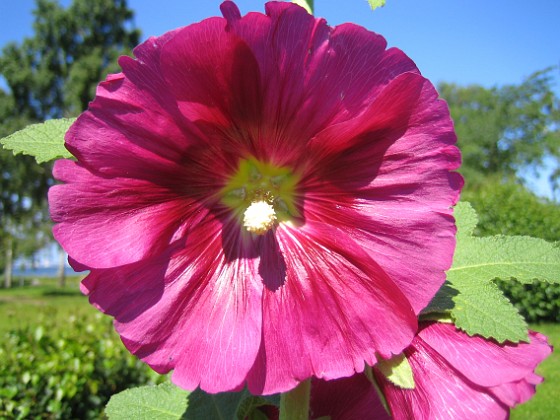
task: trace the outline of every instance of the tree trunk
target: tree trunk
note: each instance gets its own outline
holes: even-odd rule
[[[59,264],[58,271],[59,287],[63,288],[66,284],[66,275],[65,270],[66,258],[66,254],[64,250],[59,246]]]
[[[13,242],[12,238],[8,238],[6,244],[5,264],[4,277],[4,288],[11,288],[12,284],[12,279],[13,257]]]

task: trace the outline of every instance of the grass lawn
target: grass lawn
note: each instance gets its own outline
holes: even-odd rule
[[[46,317],[64,322],[69,316],[86,317],[93,320],[98,312],[88,304],[87,299],[80,292],[78,286],[80,278],[76,277],[68,279],[66,288],[60,289],[54,280],[43,279],[40,285],[6,290],[0,288],[0,336],[7,330],[29,325],[38,324]],[[531,325],[531,328],[548,336],[551,344],[558,350],[539,366],[537,373],[545,377],[545,382],[538,386],[536,395],[527,403],[518,407],[512,411],[511,418],[519,420],[532,419],[530,420],[548,419],[555,420],[560,418],[560,407],[558,399],[560,395],[560,349],[560,324]]]
[[[544,377],[545,381],[537,387],[537,393],[529,402],[518,407],[512,411],[511,419],[522,420],[528,419],[533,420],[555,420],[560,418],[560,407],[558,399],[560,396],[560,324],[537,324],[529,326],[534,330],[538,331],[548,336],[549,342],[553,345],[555,350],[537,369],[537,373]]]
[[[35,324],[40,324],[42,319],[47,318],[63,321],[71,316],[82,317],[94,317],[98,311],[88,304],[87,299],[79,290],[80,277],[72,277],[67,280],[67,284],[65,288],[58,287],[54,279],[39,279],[39,285],[19,287],[8,289],[0,289],[0,335],[9,330]]]
[[[79,278],[68,281],[68,286],[62,289],[57,287],[55,282],[41,279],[39,285],[29,286],[0,291],[0,418],[43,418],[47,419],[64,418],[94,419],[103,418],[102,411],[110,396],[129,387],[158,383],[161,377],[128,353],[113,330],[109,317],[105,317],[92,307],[80,292],[78,286]]]

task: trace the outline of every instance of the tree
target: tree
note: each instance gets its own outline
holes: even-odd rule
[[[537,173],[542,167],[544,158],[550,157],[555,161],[556,167],[550,180],[557,189],[560,175],[560,101],[552,89],[554,68],[549,68],[535,73],[518,85],[507,85],[500,87],[486,88],[476,85],[461,87],[454,84],[443,83],[439,85],[440,94],[449,104],[458,137],[458,142],[463,154],[463,171],[467,180],[467,188],[478,185],[488,176],[496,176],[504,180],[520,179],[519,170],[524,169],[531,169]]]
[[[0,252],[0,268],[4,273],[4,287],[11,287],[12,262],[14,255],[18,255],[22,244],[36,248],[45,241],[37,241],[39,232],[46,230],[43,221],[46,217],[46,195],[50,182],[50,168],[45,165],[37,165],[31,156],[13,156],[10,151],[0,150],[0,244],[3,252]],[[13,97],[0,90],[0,121],[4,121],[0,127],[0,138],[25,126],[28,120],[23,116],[13,116],[14,102]]]
[[[130,54],[131,48],[139,42],[139,31],[132,27],[133,12],[127,8],[126,0],[100,0],[93,2],[85,0],[74,0],[67,10],[53,0],[38,0],[35,12],[34,37],[25,39],[21,45],[11,43],[4,47],[0,63],[3,75],[14,96],[17,116],[26,116],[36,121],[78,114],[87,107],[88,102],[92,99],[96,85],[108,73],[118,71],[116,60],[120,54]]]
[[[126,0],[74,0],[68,8],[64,8],[55,0],[37,0],[35,9],[34,36],[26,39],[21,44],[11,43],[3,48],[0,58],[0,72],[9,87],[8,93],[0,89],[0,133],[2,137],[33,122],[41,122],[47,119],[74,116],[84,110],[94,95],[96,85],[106,74],[118,71],[116,60],[119,55],[130,54],[132,48],[138,43],[140,34],[133,24],[133,13],[127,6]],[[0,206],[2,222],[0,233],[0,242],[5,250],[5,260],[10,252],[31,252],[29,237],[37,250],[42,244],[38,239],[43,237],[44,226],[48,221],[46,194],[49,186],[53,184],[50,165],[37,165],[28,157],[14,156],[0,149],[1,181],[2,190]]]

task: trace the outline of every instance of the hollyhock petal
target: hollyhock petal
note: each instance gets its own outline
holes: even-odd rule
[[[157,174],[165,173],[172,174],[177,168],[176,162],[180,156],[181,151],[178,146],[168,141],[162,144],[161,139],[183,139],[183,143],[188,143],[187,138],[170,116],[164,112],[154,99],[137,91],[130,81],[124,78],[103,82],[98,88],[96,98],[87,112],[83,113],[72,126],[66,135],[66,146],[82,163],[100,174],[112,176],[143,177],[150,173]],[[145,162],[144,172],[138,170],[139,162]],[[111,159],[122,154],[123,159]],[[140,111],[147,108],[147,112]]]
[[[229,261],[222,248],[221,223],[216,221],[199,227],[189,234],[186,243],[175,244],[168,252],[153,259],[114,269],[94,270],[83,283],[91,303],[105,312],[115,317],[116,328],[128,349],[162,374],[173,368],[172,382],[190,390],[199,386],[210,393],[238,389],[243,383],[248,371],[253,363],[260,344],[261,332],[261,299],[263,284],[258,274],[258,259],[242,257]],[[249,246],[246,252],[251,256],[254,250]]]
[[[376,266],[344,232],[318,225],[314,226],[307,224],[304,228],[294,229],[283,227],[277,231],[278,242],[286,261],[287,270],[285,284],[277,291],[265,289],[263,299],[263,323],[275,327],[263,329],[263,347],[249,381],[249,391],[258,394],[268,394],[285,391],[312,374],[317,378],[331,379],[347,376],[363,371],[365,364],[373,365],[377,360],[376,354],[388,357],[400,353],[411,340],[416,329],[416,318],[407,300],[380,268]]]
[[[103,176],[124,178],[141,179],[156,181],[155,176],[161,180],[168,180],[171,175],[182,169],[176,164],[143,148],[136,145],[125,136],[121,134],[112,134],[116,131],[121,132],[128,129],[123,125],[117,128],[112,128],[101,123],[99,119],[88,114],[82,114],[66,134],[67,146],[75,156],[81,156],[86,149],[88,158],[80,159],[80,163],[93,173]],[[124,159],[114,159],[114,157],[126,151]],[[108,139],[113,138],[114,142],[97,141],[99,139]],[[144,162],[143,171],[139,169],[139,162]],[[101,131],[106,133],[100,138],[96,133]],[[69,142],[74,143],[77,147],[69,146]],[[118,118],[116,113],[111,115],[114,119]],[[128,113],[126,119],[133,120]],[[149,135],[156,137],[157,132]],[[169,124],[160,123],[165,126]],[[135,124],[131,120],[130,124]],[[102,147],[105,142],[106,147]]]
[[[305,146],[314,129],[309,126],[310,120],[303,124],[298,124],[306,90],[304,84],[306,56],[313,38],[328,30],[323,21],[316,20],[303,9],[293,5],[281,3],[266,3],[267,15],[253,12],[241,17],[239,11],[233,2],[224,2],[221,8],[228,23],[227,30],[245,43],[254,58],[259,77],[254,79],[257,83],[262,98],[258,104],[261,118],[242,128],[248,131],[255,156],[263,156],[278,165],[282,166],[294,161],[305,152]]]
[[[292,120],[297,117],[297,111],[301,108],[304,92],[305,65],[309,51],[311,39],[317,33],[325,33],[320,28],[326,29],[324,22],[315,19],[300,7],[292,7],[281,2],[271,2],[266,4],[266,15],[251,13],[244,17],[240,16],[236,6],[230,2],[226,2],[221,6],[228,23],[228,28],[248,45],[258,64],[259,72],[263,77],[259,80],[263,94],[263,117],[269,127],[282,127],[283,140],[294,146],[305,138],[298,134],[297,141],[292,136]],[[316,26],[320,27],[315,31]]]
[[[165,250],[179,225],[187,218],[189,213],[200,207],[187,198],[175,195],[148,182],[136,179],[106,179],[93,175],[78,163],[68,160],[60,160],[55,163],[53,174],[56,178],[67,183],[52,187],[49,191],[50,214],[53,220],[58,223],[53,229],[55,238],[77,263],[93,268],[107,268],[128,264],[159,253]],[[95,252],[92,252],[92,244],[95,244]],[[100,200],[100,196],[105,196],[106,200]]]
[[[375,98],[391,80],[401,74],[410,73],[419,73],[414,63],[401,51],[395,48],[386,50],[386,42],[383,37],[357,25],[346,23],[338,26],[331,30],[327,39],[321,39],[321,45],[317,42],[313,45],[316,51],[308,60],[308,74],[306,80],[306,87],[311,91],[317,89],[320,93],[319,101],[324,101],[325,111],[332,118],[326,121],[331,125],[351,119],[367,110],[371,102],[371,98]],[[317,114],[317,109],[308,99],[305,103],[305,111],[315,118],[320,118]],[[325,128],[327,124],[323,124],[320,128]],[[302,118],[301,123],[305,124]]]
[[[346,24],[333,28],[328,27],[323,19],[315,19],[302,8],[280,2],[266,3],[267,16],[252,12],[242,18],[233,2],[224,2],[222,9],[232,31],[248,44],[260,67],[262,91],[264,96],[264,120],[270,122],[263,130],[281,127],[282,133],[268,133],[268,144],[281,134],[283,143],[274,142],[273,158],[282,163],[299,154],[292,150],[301,151],[300,147],[324,128],[360,113],[383,86],[399,74],[407,72],[418,72],[414,63],[398,49],[385,50],[387,42],[379,35],[352,24]],[[282,154],[277,151],[278,147],[282,147]]]
[[[413,370],[415,385],[415,390],[405,390],[394,385],[390,382],[378,371],[374,368],[375,376],[385,396],[395,420],[405,419],[432,420],[446,420],[451,418],[455,420],[466,420],[475,418],[504,419],[508,417],[508,408],[497,400],[484,388],[470,382],[457,373],[441,356],[420,340],[416,339],[411,347],[404,352]]]
[[[455,228],[449,203],[456,203],[462,184],[461,176],[449,171],[456,169],[460,162],[459,152],[453,145],[456,139],[445,103],[437,99],[437,94],[431,84],[419,75],[408,73],[393,79],[372,103],[367,112],[349,121],[333,125],[317,135],[311,144],[318,163],[309,165],[309,190],[307,210],[346,226],[354,233],[358,225],[360,235],[353,235],[401,288],[418,313],[426,306],[445,279],[444,271],[450,267],[455,243]],[[335,208],[327,203],[334,200],[339,201],[351,190],[353,195],[346,200],[347,205]],[[417,252],[420,246],[431,256],[429,260]],[[311,203],[314,196],[318,204]]]
[[[543,382],[543,378],[531,372],[526,378],[513,382],[502,384],[489,388],[490,392],[495,396],[503,403],[511,407],[526,402],[535,394],[537,385]]]
[[[81,272],[86,271],[90,269],[88,266],[81,264],[72,258],[73,257],[68,256],[68,262],[69,264],[75,272]],[[82,285],[83,284],[80,284],[80,289]]]
[[[451,324],[436,323],[422,329],[419,333],[419,337],[442,356],[456,369],[473,382],[486,387],[490,387],[520,380],[533,373],[537,365],[549,355],[552,350],[545,337],[541,333],[529,332],[530,343],[507,344],[501,345],[493,341],[477,336],[472,337],[461,331]]]
[[[133,50],[138,59],[134,60],[129,57],[121,57],[119,62],[123,68],[123,73],[108,76],[106,81],[98,86],[95,99],[66,134],[66,147],[84,164],[91,170],[114,176],[123,176],[142,177],[146,172],[146,165],[158,165],[152,173],[156,174],[160,171],[166,172],[166,167],[174,166],[189,145],[197,140],[196,128],[181,115],[169,88],[162,78],[159,63],[159,50],[174,35],[173,31],[158,38],[153,37]],[[142,166],[144,173],[137,168]]]
[[[175,95],[176,87],[168,84],[164,77],[166,57],[164,46],[185,33],[186,27],[168,33],[158,38],[151,38],[133,50],[139,58],[121,57],[119,62],[123,68],[123,73],[110,76],[98,86],[95,99],[69,130],[65,138],[67,147],[90,171],[99,173],[104,176],[143,179],[162,185],[182,190],[198,181],[205,181],[202,187],[220,188],[226,172],[232,172],[231,156],[227,152],[223,139],[221,144],[209,151],[209,144],[223,134],[223,130],[207,124],[224,123],[214,112],[206,112],[207,121],[199,114],[188,113],[178,102]],[[204,79],[195,79],[195,85],[203,85]],[[230,144],[230,149],[236,148]]]
[[[204,25],[191,25],[180,30],[163,48],[161,54],[162,73],[168,85],[173,87],[173,94],[183,115],[191,120],[204,121],[220,125],[223,131],[247,128],[259,121],[261,112],[260,75],[255,59],[248,47],[243,41],[224,30],[226,23],[223,19],[216,18],[206,20]],[[230,137],[229,141],[235,141],[236,137]],[[246,145],[241,141],[237,147]],[[175,63],[184,63],[180,67]]]
[[[386,420],[390,420],[391,418],[383,406],[376,391],[368,379],[362,374],[357,374],[350,377],[329,381],[314,379],[311,384],[310,415],[310,419],[318,419],[327,417],[333,420],[361,420],[365,419]]]
[[[405,353],[413,371],[415,388],[410,390],[399,388],[386,379],[377,368],[373,368],[376,379],[384,393],[395,419],[436,419],[505,418],[509,417],[509,408],[526,401],[535,393],[535,386],[543,380],[534,373],[535,366],[550,354],[551,348],[543,334],[530,332],[530,343],[510,344],[499,345],[493,341],[475,337],[471,337],[455,328],[453,324],[439,323],[422,324],[417,335]]]

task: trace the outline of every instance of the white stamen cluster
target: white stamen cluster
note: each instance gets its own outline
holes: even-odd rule
[[[260,235],[262,235],[272,228],[277,219],[274,207],[266,201],[255,201],[245,210],[243,222],[245,228],[250,232]]]

